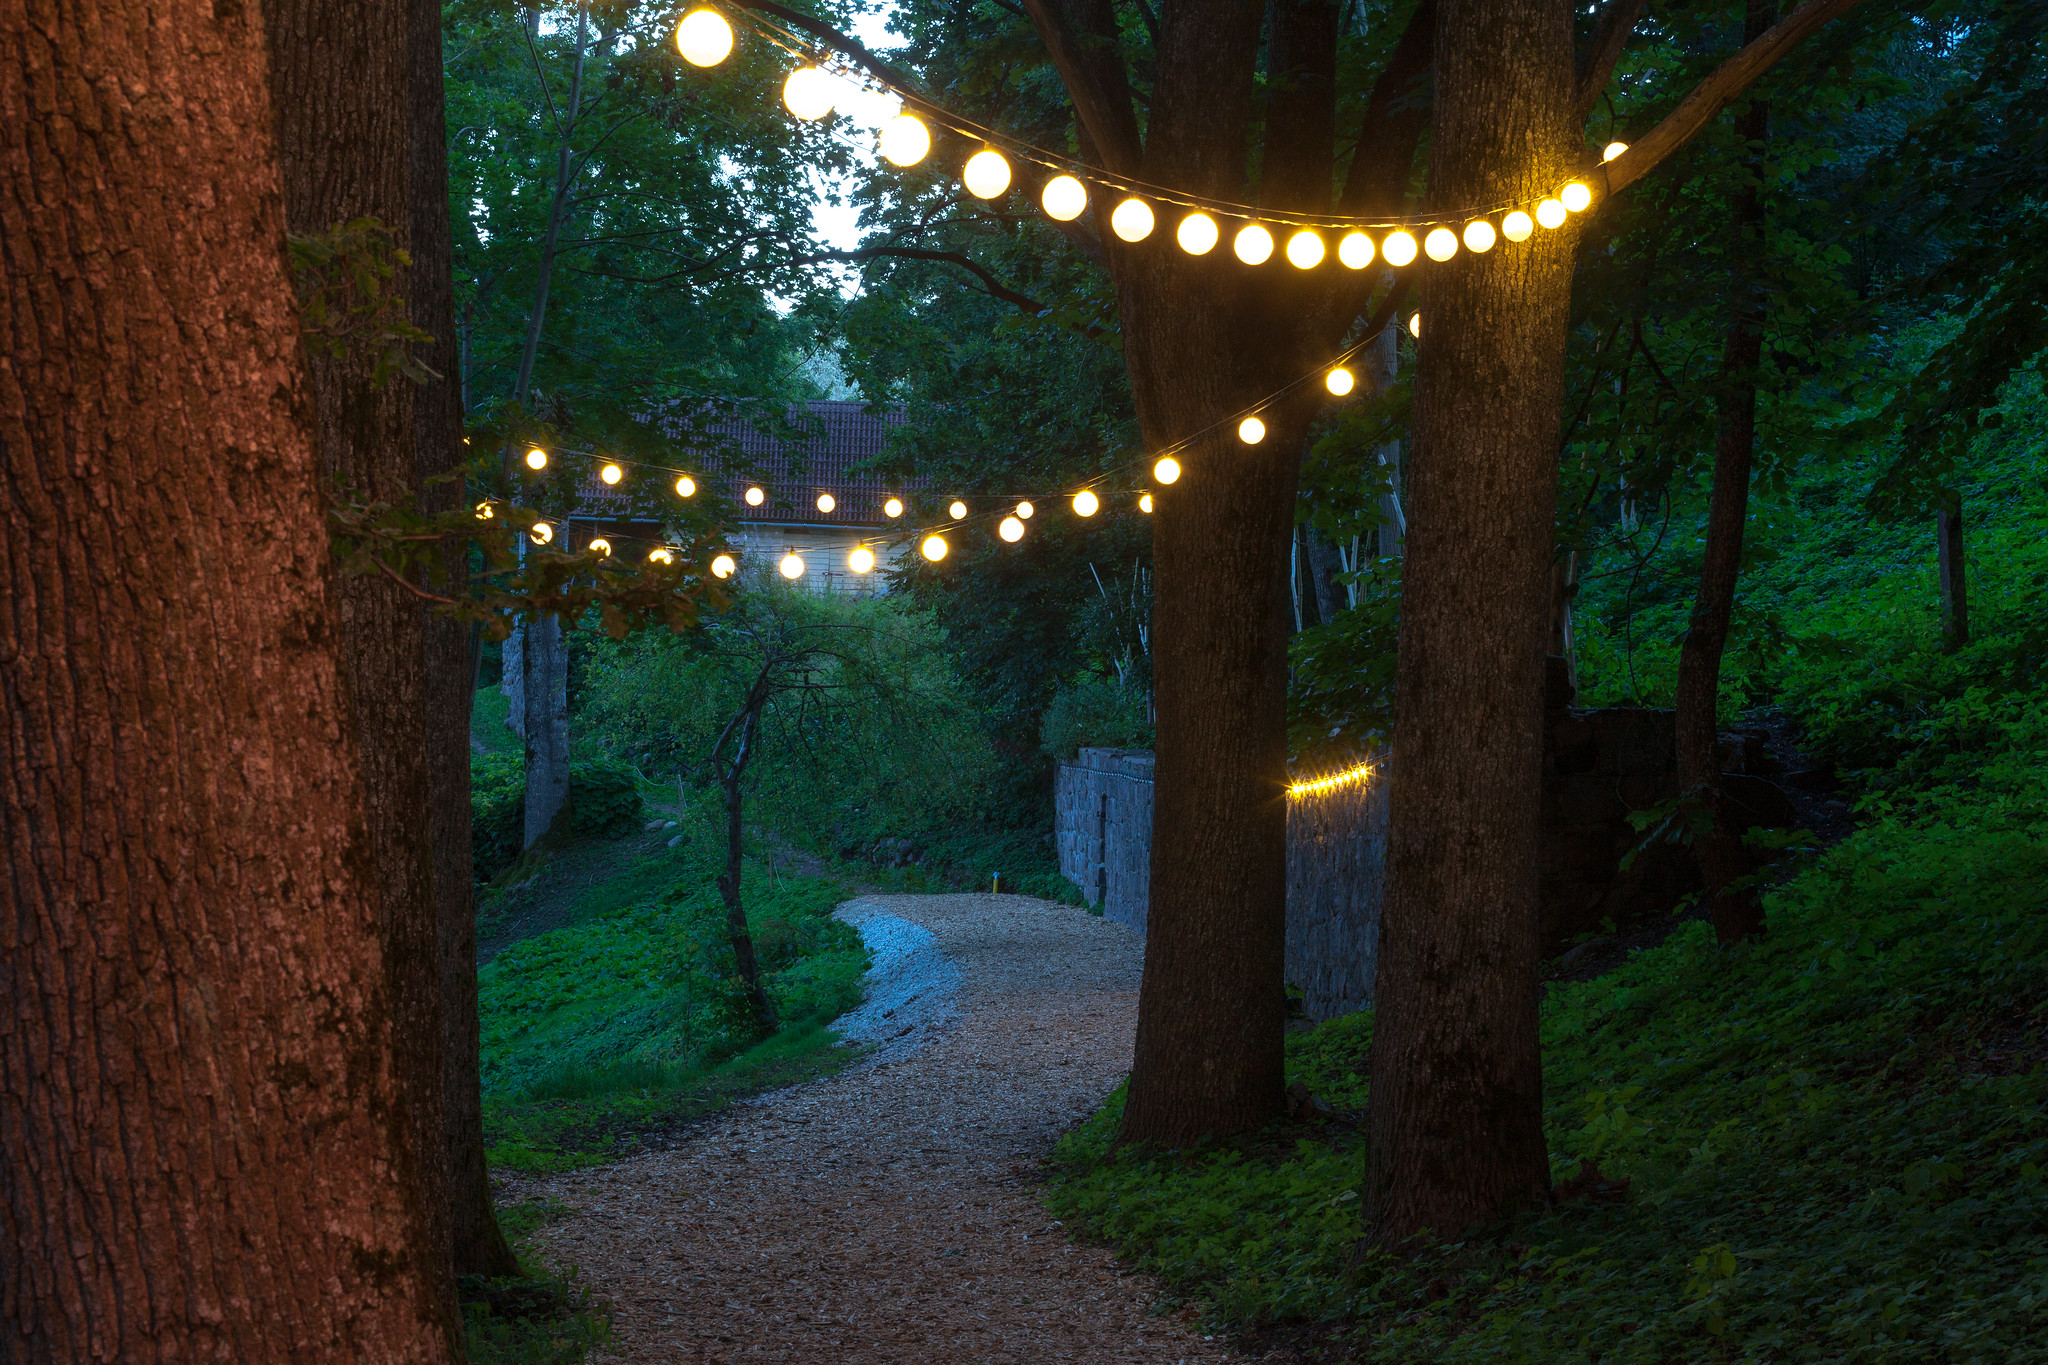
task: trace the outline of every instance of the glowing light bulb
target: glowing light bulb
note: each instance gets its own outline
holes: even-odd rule
[[[1567,218],[1567,212],[1562,202],[1554,198],[1546,198],[1538,204],[1535,215],[1536,221],[1546,229],[1555,229],[1561,226]]]
[[[617,485],[623,477],[623,469],[615,463],[608,463],[600,470],[600,477],[606,485]]]
[[[839,93],[837,81],[825,71],[815,66],[799,67],[785,80],[782,99],[792,115],[801,120],[814,121],[824,118],[831,113]]]
[[[969,510],[967,506],[963,501],[955,500],[948,507],[949,516],[956,520],[961,520],[967,517]]]
[[[1350,269],[1361,269],[1370,264],[1375,254],[1375,249],[1369,235],[1355,231],[1347,234],[1340,240],[1337,253],[1340,263]]]
[[[678,26],[675,39],[679,52],[687,61],[701,68],[708,68],[721,62],[731,53],[734,43],[734,35],[730,25],[723,15],[708,9],[698,9],[686,14]]]
[[[1588,207],[1592,198],[1590,188],[1581,182],[1570,182],[1562,190],[1559,197],[1565,208],[1571,212],[1579,212]]]
[[[859,545],[848,556],[848,566],[854,574],[866,574],[874,568],[875,556],[865,545]]]
[[[1200,211],[1188,214],[1177,227],[1176,238],[1179,245],[1191,255],[1203,255],[1212,250],[1220,238],[1220,230],[1214,218]]]
[[[665,547],[658,547],[649,553],[647,557],[649,563],[660,564],[670,564],[674,562],[675,556],[672,550]]]
[[[604,557],[609,557],[612,552],[612,548],[608,540],[601,537],[593,540],[589,546],[590,550]]]
[[[1496,230],[1490,222],[1484,219],[1477,219],[1467,224],[1463,232],[1463,242],[1467,249],[1476,253],[1483,253],[1489,250],[1495,245],[1497,238]]]
[[[1607,145],[1603,152],[1602,159],[1603,163],[1612,161],[1628,150],[1628,144],[1618,141],[1614,141]]]
[[[1274,247],[1274,240],[1270,232],[1261,225],[1254,223],[1240,229],[1233,239],[1233,251],[1240,260],[1249,265],[1259,265],[1271,257]]]
[[[1004,541],[1013,543],[1021,539],[1025,529],[1022,521],[1013,515],[1003,519],[999,525],[999,534]]]
[[[778,570],[785,579],[794,580],[802,577],[806,569],[805,561],[792,550],[779,561]]]
[[[761,507],[765,501],[765,491],[758,486],[748,487],[744,495],[744,500],[750,507]]]
[[[544,450],[538,447],[532,447],[525,456],[525,462],[530,470],[539,471],[546,467],[548,460],[548,455]]]
[[[1343,396],[1349,394],[1355,386],[1355,375],[1345,367],[1333,367],[1326,375],[1325,380],[1326,389],[1335,396]]]
[[[1092,491],[1084,489],[1073,496],[1072,505],[1075,512],[1082,517],[1093,516],[1099,509],[1099,499]]]
[[[1448,228],[1438,227],[1430,231],[1424,239],[1424,251],[1432,260],[1440,262],[1448,260],[1455,254],[1458,244],[1457,235]]]
[[[491,520],[495,514],[493,504],[488,501],[477,503],[475,510],[476,519],[486,521]]]
[[[1413,262],[1418,250],[1416,239],[1406,230],[1396,230],[1384,239],[1381,249],[1383,257],[1390,266],[1403,267]]]
[[[530,530],[530,537],[535,544],[544,545],[549,544],[553,537],[553,529],[549,523],[542,521],[534,524]]]
[[[1244,419],[1237,428],[1240,439],[1247,444],[1257,444],[1263,441],[1266,434],[1266,426],[1260,418],[1253,416]]]
[[[836,501],[832,494],[822,492],[818,497],[816,503],[819,512],[828,514],[834,511],[836,507]]]
[[[1411,335],[1419,338],[1420,326],[1420,314],[1419,311],[1411,315],[1408,324],[1408,329],[1411,333]]]
[[[1326,249],[1321,237],[1312,231],[1302,230],[1293,234],[1287,242],[1286,255],[1289,262],[1299,269],[1310,269],[1321,263],[1324,258]]]
[[[927,537],[922,543],[920,549],[922,554],[928,561],[936,563],[945,557],[948,549],[947,543],[942,536],[934,534]]]
[[[1149,514],[1154,511],[1153,497],[1149,491],[1141,494],[1138,500],[1138,505],[1141,512]]]
[[[971,194],[983,199],[992,199],[1004,193],[1011,183],[1011,171],[1007,160],[998,152],[992,149],[985,149],[968,158],[963,171],[963,182]]]
[[[677,495],[686,498],[693,496],[697,488],[695,481],[688,476],[680,476],[674,485]]]
[[[1527,240],[1534,232],[1534,224],[1529,214],[1521,210],[1514,210],[1507,214],[1502,221],[1501,232],[1508,241],[1517,243]]]
[[[1155,219],[1152,209],[1142,200],[1134,197],[1123,200],[1112,213],[1111,226],[1115,234],[1124,241],[1133,243],[1143,240],[1151,234],[1155,225]]]
[[[736,572],[736,562],[730,554],[719,554],[712,562],[711,568],[714,575],[721,579],[729,577]]]
[[[1035,509],[1030,501],[1023,501],[1018,504],[1015,510],[1015,515],[1021,519],[1028,519],[1032,517]]]
[[[904,510],[904,505],[900,499],[890,497],[884,505],[884,511],[886,516],[892,519],[900,517]]]
[[[1060,175],[1048,181],[1042,190],[1041,199],[1042,205],[1048,216],[1058,221],[1070,221],[1078,217],[1087,208],[1087,192],[1082,183],[1072,175]]]
[[[895,166],[904,167],[915,165],[928,154],[931,144],[930,133],[922,121],[910,114],[901,114],[891,119],[880,128],[878,147],[881,155]]]
[[[1162,484],[1169,485],[1178,480],[1182,471],[1180,463],[1170,456],[1160,458],[1155,464],[1153,472],[1155,480]]]

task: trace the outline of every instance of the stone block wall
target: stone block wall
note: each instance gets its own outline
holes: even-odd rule
[[[1148,751],[1082,747],[1073,763],[1060,765],[1056,774],[1055,841],[1061,872],[1110,919],[1144,932],[1149,896],[1153,755]]]

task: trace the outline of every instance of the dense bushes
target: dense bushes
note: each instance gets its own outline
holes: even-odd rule
[[[524,765],[518,756],[505,754],[471,754],[472,795],[472,846],[475,877],[486,882],[517,859],[522,849],[524,826]],[[602,760],[572,761],[569,801],[557,818],[552,830],[582,837],[618,838],[637,828],[645,813],[636,775],[628,765]]]
[[[1126,687],[1112,677],[1087,677],[1059,691],[1048,705],[1041,723],[1041,747],[1054,760],[1074,758],[1079,747],[1090,746],[1150,749],[1154,741],[1154,727],[1148,712],[1148,695],[1135,687]]]

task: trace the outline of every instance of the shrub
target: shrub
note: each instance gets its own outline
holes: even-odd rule
[[[1048,706],[1041,725],[1041,744],[1045,753],[1057,760],[1074,758],[1079,747],[1092,746],[1149,749],[1154,744],[1154,728],[1148,713],[1146,694],[1135,688],[1125,688],[1111,678],[1087,678],[1061,691]]]
[[[471,754],[472,797],[472,848],[475,878],[487,882],[519,857],[524,843],[524,764],[516,754]],[[645,812],[636,776],[630,767],[610,760],[573,761],[568,801],[552,828],[579,837],[620,837],[636,830]]]

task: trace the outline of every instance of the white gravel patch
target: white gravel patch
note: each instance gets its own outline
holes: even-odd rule
[[[876,1049],[862,1065],[888,1065],[911,1057],[938,1034],[959,1022],[958,994],[962,978],[960,967],[942,951],[932,931],[885,911],[870,902],[857,900],[840,907],[834,914],[858,930],[873,959],[864,982],[864,1003],[835,1022],[832,1030],[847,1042],[872,1044]]]

